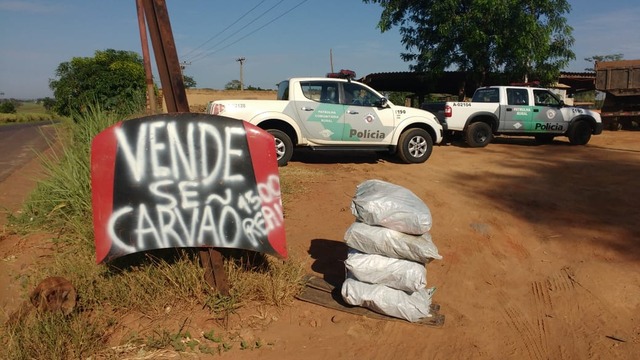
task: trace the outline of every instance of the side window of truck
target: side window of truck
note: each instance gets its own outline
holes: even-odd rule
[[[280,100],[289,100],[289,81],[287,80],[283,81],[278,84],[278,88],[277,99]]]
[[[479,89],[475,92],[471,102],[479,102],[486,103],[499,102],[499,89],[495,88],[489,88],[485,89]]]
[[[521,89],[509,88],[505,91],[507,91],[507,95],[508,105],[525,105],[529,104],[528,93],[526,89]]]
[[[304,95],[307,99],[323,103],[329,103],[333,104],[338,103],[338,89],[336,83],[328,82],[302,82],[301,85],[302,91]]]
[[[373,106],[380,100],[376,95],[360,85],[348,82],[343,84],[344,95],[344,104],[349,105]]]
[[[560,101],[554,96],[549,92],[545,90],[534,90],[535,104],[537,106],[558,106],[560,105]]]

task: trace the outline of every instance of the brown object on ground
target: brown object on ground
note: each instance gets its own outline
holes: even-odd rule
[[[300,301],[281,309],[248,306],[230,317],[229,330],[237,330],[245,341],[260,340],[262,347],[243,351],[237,346],[226,353],[209,357],[270,360],[293,359],[612,359],[637,359],[640,352],[640,177],[640,131],[608,131],[592,138],[588,146],[570,146],[565,138],[557,138],[552,145],[536,145],[532,138],[499,138],[484,149],[471,149],[458,144],[436,147],[426,164],[402,165],[391,156],[378,157],[372,153],[307,152],[294,155],[286,170],[305,175],[301,182],[290,180],[289,186],[304,190],[284,196],[287,244],[290,256],[305,261],[308,272],[327,281],[343,277],[347,249],[342,237],[354,219],[348,207],[357,185],[367,179],[382,179],[409,188],[429,206],[433,216],[432,238],[444,259],[429,263],[427,286],[437,287],[433,299],[447,319],[441,328],[418,326],[402,321],[375,320]],[[46,237],[0,236],[0,306],[4,309],[16,308],[16,278],[36,261],[47,261]],[[162,323],[139,317],[122,322],[122,337],[110,339],[113,344],[138,329],[179,329],[187,317],[190,321],[183,330],[195,335],[218,327],[207,311],[199,309],[186,313],[173,308]],[[0,184],[0,204],[14,204],[26,194],[18,190],[29,178],[23,168]],[[11,285],[15,291],[3,291]]]
[[[8,324],[15,324],[23,319],[33,309],[44,312],[61,312],[65,315],[69,315],[75,308],[77,299],[77,292],[73,285],[66,279],[62,277],[48,277],[41,281],[29,295],[29,302],[25,301],[18,310],[9,317]]]
[[[34,290],[30,294],[30,302],[37,310],[52,312],[59,311],[66,315],[70,314],[75,309],[77,298],[77,294],[76,290],[70,281],[62,277],[48,277],[40,282]]]

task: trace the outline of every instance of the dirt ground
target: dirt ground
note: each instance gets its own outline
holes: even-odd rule
[[[379,158],[375,154],[305,153],[296,155],[288,167],[310,170],[312,177],[300,184],[307,189],[285,200],[286,231],[289,253],[307,264],[309,272],[325,278],[342,276],[346,249],[342,237],[354,218],[348,207],[357,185],[367,179],[381,179],[409,188],[429,206],[433,217],[432,237],[444,259],[428,264],[428,285],[438,288],[433,298],[446,318],[444,327],[434,328],[401,321],[375,320],[299,301],[280,310],[262,308],[248,309],[234,320],[243,339],[259,339],[266,345],[254,350],[234,350],[213,358],[283,359],[640,359],[640,186],[640,131],[605,132],[585,146],[571,147],[564,137],[549,145],[538,146],[529,138],[502,138],[482,149],[471,149],[455,144],[437,147],[425,164],[405,165],[388,156]],[[47,249],[40,238],[3,237],[0,242],[0,303],[5,310],[15,306],[17,274],[26,271],[31,261],[46,258]],[[38,167],[34,161],[0,184],[0,204],[15,210],[30,187]],[[189,327],[194,334],[213,324],[204,314],[192,313]]]

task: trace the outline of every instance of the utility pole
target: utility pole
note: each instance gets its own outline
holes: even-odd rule
[[[333,73],[334,71],[333,62],[333,58],[332,49],[330,49],[330,72]]]
[[[184,71],[186,67],[186,66],[191,65],[191,62],[182,61],[180,64],[180,68],[183,73],[184,73]],[[184,77],[184,74],[183,75]]]
[[[243,64],[246,59],[244,58],[246,57],[241,57],[236,59],[240,64],[240,90],[242,91],[244,90],[243,71]]]

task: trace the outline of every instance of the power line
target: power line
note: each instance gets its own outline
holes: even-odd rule
[[[222,34],[241,20],[267,0],[262,0],[256,5],[237,19],[221,31],[211,37],[203,43],[182,56],[182,57],[186,57],[188,56],[208,43],[214,39]]]
[[[207,56],[207,52],[215,48],[243,30],[254,23],[283,2],[286,0],[281,0],[266,10],[256,17],[251,20],[246,24],[239,29],[229,35],[203,51],[199,54],[194,56],[190,61],[199,60]]]
[[[274,22],[292,11],[307,2],[309,0],[303,0],[293,7],[254,30],[236,40],[235,41],[220,48],[203,53],[194,57],[191,62],[199,61],[209,56],[219,52],[231,46],[236,44],[242,40],[253,34]],[[240,31],[243,30],[257,20],[257,18],[250,23],[226,38],[223,41],[209,48],[212,49]],[[281,0],[281,1],[263,13],[260,17],[265,14],[285,0]]]

